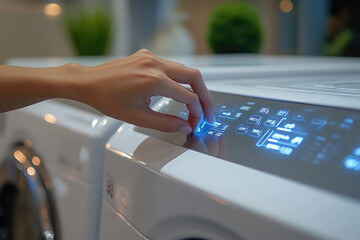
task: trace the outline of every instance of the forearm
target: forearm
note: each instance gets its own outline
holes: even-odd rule
[[[0,66],[0,112],[3,112],[23,107],[51,98],[74,98],[76,95],[76,82],[72,81],[74,73],[79,70],[79,65],[73,64],[58,67],[48,68],[32,68],[9,66]]]

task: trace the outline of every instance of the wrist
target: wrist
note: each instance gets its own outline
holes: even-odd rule
[[[53,97],[60,98],[64,98],[83,102],[84,85],[87,67],[76,63],[70,63],[59,67],[54,71],[58,74],[55,76],[53,88],[56,96]]]

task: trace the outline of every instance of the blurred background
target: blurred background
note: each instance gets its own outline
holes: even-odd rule
[[[360,7],[359,0],[264,0],[126,0],[60,0],[56,1],[34,0],[0,0],[0,63],[3,64],[7,59],[15,57],[86,56],[123,56],[131,54],[141,48],[147,48],[159,55],[165,56],[202,54],[243,53],[286,55],[353,56],[360,56],[360,29],[359,25]]]

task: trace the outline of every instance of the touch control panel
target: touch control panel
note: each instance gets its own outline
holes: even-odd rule
[[[194,134],[188,135],[181,145],[177,139],[166,137],[166,133],[156,135],[157,138],[233,162],[273,174],[322,188],[360,200],[360,154],[360,111],[347,109],[335,108],[314,105],[273,100],[211,92],[215,109],[216,122],[212,124],[202,121]],[[170,100],[160,108],[160,112],[175,115],[187,119],[188,112],[185,106]]]

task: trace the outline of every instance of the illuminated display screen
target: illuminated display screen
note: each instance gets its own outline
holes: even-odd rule
[[[154,136],[157,138],[249,167],[328,190],[360,200],[360,133],[360,111],[272,100],[211,92],[215,109],[216,122],[212,125],[205,122],[201,122],[195,134],[189,135],[181,140],[167,137],[168,133],[161,133]],[[186,119],[188,112],[185,106],[174,101],[170,101],[161,108],[159,112],[176,115]]]

